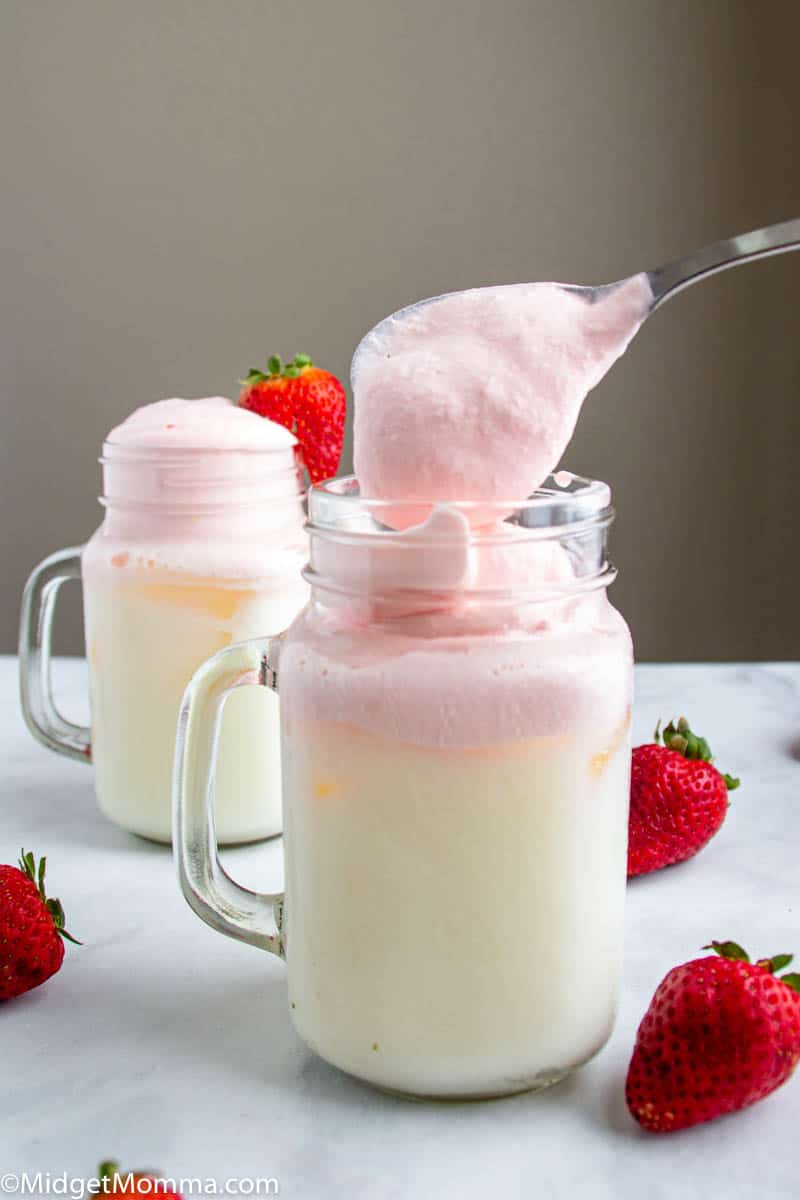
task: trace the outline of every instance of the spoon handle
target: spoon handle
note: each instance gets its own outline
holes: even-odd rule
[[[654,298],[651,311],[665,301],[700,279],[745,262],[800,248],[800,217],[717,242],[647,273]]]

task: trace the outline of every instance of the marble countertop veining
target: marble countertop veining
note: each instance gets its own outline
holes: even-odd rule
[[[800,1168],[795,1161],[800,1075],[772,1097],[742,1114],[668,1138],[643,1134],[624,1108],[623,1080],[636,1028],[656,985],[671,966],[692,957],[711,937],[734,937],[759,955],[800,949],[800,664],[646,665],[638,667],[634,739],[648,740],[657,719],[685,712],[711,742],[720,767],[743,778],[722,831],[701,855],[683,866],[634,881],[628,888],[626,973],[617,1027],[607,1048],[576,1076],[548,1092],[483,1103],[413,1103],[381,1094],[328,1067],[302,1045],[288,1021],[283,964],[214,933],[193,916],[179,894],[168,850],[131,837],[109,824],[96,810],[90,769],[48,752],[31,739],[19,714],[15,659],[0,659],[0,752],[3,816],[0,861],[15,861],[20,844],[48,855],[50,889],[63,900],[70,928],[85,944],[68,948],[62,972],[43,987],[0,1008],[3,1084],[0,1100],[0,1173],[66,1172],[71,1179],[90,1177],[101,1157],[117,1157],[127,1166],[156,1165],[171,1176],[275,1178],[282,1196],[312,1200],[338,1196],[359,1200],[508,1197],[600,1200],[800,1196]],[[226,864],[241,881],[268,891],[282,886],[281,846],[280,840],[226,852]],[[73,716],[85,713],[85,668],[79,660],[58,660],[54,670],[63,708]]]

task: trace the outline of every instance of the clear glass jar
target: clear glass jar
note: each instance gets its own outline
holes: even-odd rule
[[[93,763],[100,810],[121,827],[154,840],[171,840],[171,792],[176,726],[183,692],[194,671],[211,655],[230,644],[282,629],[304,604],[309,592],[300,572],[306,555],[302,480],[292,447],[260,450],[133,447],[108,440],[103,455],[105,519],[83,550],[59,552],[39,566],[28,581],[23,608],[21,659],[23,705],[30,728],[47,746]],[[231,844],[276,835],[282,827],[278,705],[251,691],[234,698],[219,750],[216,802],[220,839]],[[92,729],[82,730],[65,721],[56,711],[49,685],[50,633],[56,590],[66,578],[82,576]]]
[[[629,792],[632,649],[627,625],[605,597],[614,573],[606,557],[606,534],[613,515],[607,485],[561,474],[522,505],[462,504],[438,509],[425,532],[404,527],[403,506],[362,498],[352,478],[312,488],[309,507],[311,600],[283,637],[233,650],[199,673],[188,691],[176,784],[177,850],[185,895],[200,916],[222,931],[286,955],[292,1020],[307,1044],[336,1066],[386,1089],[432,1097],[485,1097],[547,1086],[593,1056],[608,1038],[613,1024],[621,964]],[[205,803],[218,690],[244,682],[279,686],[281,696],[286,878],[286,897],[254,897],[223,876],[213,855]]]

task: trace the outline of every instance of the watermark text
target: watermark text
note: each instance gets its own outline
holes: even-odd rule
[[[61,1196],[76,1200],[82,1200],[94,1196],[130,1195],[155,1198],[170,1193],[187,1197],[271,1197],[280,1195],[278,1179],[271,1177],[231,1177],[224,1179],[198,1176],[175,1178],[138,1175],[131,1172],[102,1177],[76,1177],[64,1172],[0,1172],[0,1194],[27,1197]]]

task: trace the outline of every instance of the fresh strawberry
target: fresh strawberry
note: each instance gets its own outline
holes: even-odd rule
[[[181,1194],[169,1189],[159,1175],[150,1170],[121,1173],[118,1162],[110,1160],[100,1164],[98,1178],[102,1186],[101,1195],[145,1195],[170,1200],[183,1200]]]
[[[45,890],[46,857],[42,857],[37,867],[34,854],[22,850],[18,866],[0,865],[0,1000],[10,999],[39,986],[59,970],[64,956],[63,938],[79,944],[64,928],[64,913],[60,900],[47,898]]]
[[[308,355],[297,354],[292,363],[282,368],[279,356],[269,357],[267,374],[255,368],[249,371],[239,398],[239,405],[289,428],[298,439],[303,460],[312,483],[335,476],[342,450],[346,412],[346,395],[343,386],[334,375],[315,366]]]
[[[659,745],[659,727],[655,732],[655,743],[635,747],[632,754],[631,799],[629,825],[628,876],[637,876],[686,860],[702,849],[722,825],[728,808],[728,792],[739,786],[739,780],[722,774],[715,768],[707,741],[692,732],[683,716],[676,725],[671,722],[663,732],[663,745]]]
[[[633,1118],[652,1132],[673,1132],[736,1111],[766,1097],[788,1079],[800,1060],[800,974],[774,975],[792,961],[792,955],[779,955],[753,963],[737,943],[715,941],[706,946],[720,956],[698,958],[671,970],[660,984],[641,1023],[627,1076],[626,1099]]]

